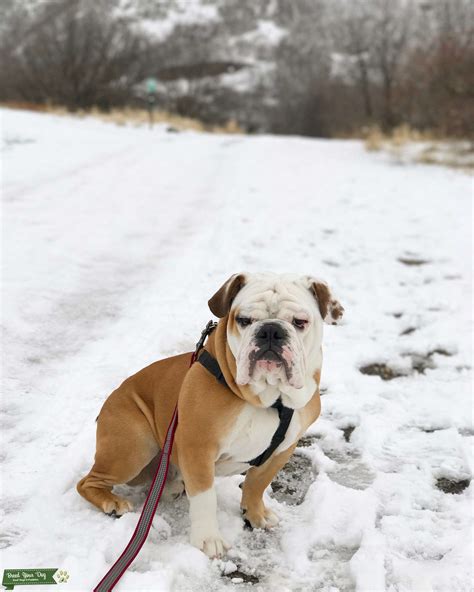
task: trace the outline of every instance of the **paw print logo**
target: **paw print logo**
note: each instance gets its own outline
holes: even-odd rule
[[[56,574],[56,579],[58,583],[67,583],[69,576],[68,572],[65,570],[58,570]]]

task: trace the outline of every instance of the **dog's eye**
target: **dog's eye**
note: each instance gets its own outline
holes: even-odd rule
[[[293,320],[293,324],[296,328],[300,329],[304,329],[308,322],[306,319],[300,319],[294,318]]]
[[[236,322],[242,327],[244,327],[248,326],[252,323],[252,319],[248,317],[245,317],[241,316],[236,318]]]

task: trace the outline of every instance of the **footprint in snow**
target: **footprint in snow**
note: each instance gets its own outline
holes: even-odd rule
[[[429,260],[424,259],[414,256],[403,256],[398,258],[398,261],[403,264],[407,266],[418,266],[425,265],[431,263]]]
[[[337,467],[328,473],[329,478],[333,481],[348,488],[359,490],[365,490],[373,483],[375,476],[370,467],[361,460],[358,454],[352,451],[328,450],[325,453],[327,457],[337,463]]]
[[[296,452],[290,460],[278,474],[272,483],[273,497],[279,501],[292,505],[298,505],[302,503],[309,488],[316,476],[310,458]],[[339,484],[349,488],[363,490],[370,486],[376,477],[368,466],[362,462],[358,455],[352,451],[325,450],[325,455],[336,463],[336,467],[328,473],[329,478]],[[298,446],[303,448],[312,446],[318,439],[314,436],[307,435],[300,439]],[[351,435],[355,428],[354,426],[347,426],[343,431],[346,442],[350,441]]]
[[[4,549],[16,544],[23,538],[19,530],[11,529],[6,529],[0,536],[0,549]]]
[[[400,333],[400,336],[406,336],[411,334],[415,332],[418,329],[415,327],[409,326]]]

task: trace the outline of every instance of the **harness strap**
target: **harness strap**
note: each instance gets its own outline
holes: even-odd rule
[[[294,413],[293,409],[284,406],[280,398],[271,406],[277,409],[279,418],[279,424],[272,438],[270,445],[265,451],[255,458],[248,462],[249,464],[257,467],[262,465],[273,453],[285,438],[289,426]]]
[[[202,350],[197,360],[201,364],[212,374],[213,374],[218,381],[224,386],[228,387],[227,383],[218,363],[216,359],[206,350]]]
[[[284,406],[279,398],[271,407],[277,409],[279,418],[279,424],[267,449],[263,451],[260,455],[249,461],[248,464],[257,467],[262,465],[273,453],[283,441],[285,437],[292,418],[294,413],[294,410]],[[228,387],[225,378],[217,361],[207,350],[202,350],[197,360],[201,364],[224,386]]]

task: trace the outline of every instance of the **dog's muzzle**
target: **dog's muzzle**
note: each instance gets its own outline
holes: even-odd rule
[[[288,384],[296,388],[301,388],[303,384],[303,377],[304,353],[296,342],[291,326],[286,327],[284,322],[277,320],[268,320],[257,323],[251,334],[247,335],[237,357],[237,384],[245,385],[252,381],[264,380],[270,384],[275,385],[279,383]]]
[[[253,341],[255,346],[250,355],[250,374],[253,374],[257,365],[261,370],[272,371],[282,367],[285,363],[283,356],[283,348],[288,339],[288,333],[280,323],[274,322],[266,322],[261,325],[256,332]]]

